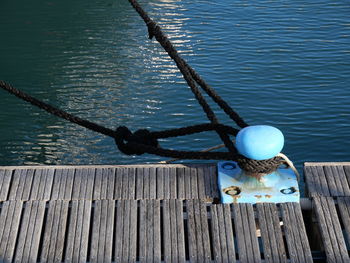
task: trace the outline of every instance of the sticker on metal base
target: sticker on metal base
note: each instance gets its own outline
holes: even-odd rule
[[[250,203],[252,204],[266,202],[278,203],[291,202],[299,202],[300,198],[300,195],[297,177],[293,171],[289,168],[280,168],[270,174],[258,178],[251,176],[247,176],[238,166],[236,162],[227,161],[218,163],[218,183],[221,195],[221,203]]]

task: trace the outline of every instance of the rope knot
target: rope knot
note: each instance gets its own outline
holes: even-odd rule
[[[152,136],[150,132],[146,129],[140,129],[133,133],[125,126],[121,126],[116,129],[114,138],[119,150],[125,154],[130,155],[141,155],[147,152],[147,148],[152,147],[158,147],[159,145],[157,139]]]

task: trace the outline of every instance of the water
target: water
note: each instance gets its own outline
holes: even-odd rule
[[[350,7],[347,1],[298,1],[294,0],[270,1],[228,1],[152,0],[140,2],[160,24],[182,55],[204,78],[250,124],[263,124],[274,125],[283,131],[286,138],[285,152],[300,168],[304,161],[349,161],[350,151],[350,87]],[[123,124],[133,130],[144,128],[159,130],[206,122],[206,118],[174,64],[156,42],[147,39],[147,31],[142,21],[126,0],[61,1],[55,0],[30,2],[15,0],[1,0],[0,5],[1,14],[0,21],[0,78],[41,99],[79,116],[112,128]],[[71,124],[43,112],[0,90],[0,165],[59,164],[123,164],[155,162],[165,159],[149,155],[137,156],[125,156],[119,152],[111,139]],[[189,150],[198,150],[222,143],[214,133],[205,134],[161,141],[164,147]],[[214,107],[222,122],[232,124],[218,109]]]

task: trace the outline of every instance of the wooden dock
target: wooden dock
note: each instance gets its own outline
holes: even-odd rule
[[[349,262],[350,226],[350,163],[305,163],[305,175],[308,197],[313,206],[305,210],[297,203],[272,204],[268,203],[254,205],[246,204],[218,204],[219,196],[216,183],[217,179],[215,164],[191,165],[157,165],[107,166],[72,166],[0,167],[0,262],[199,262]]]

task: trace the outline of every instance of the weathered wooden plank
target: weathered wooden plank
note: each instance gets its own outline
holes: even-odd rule
[[[114,199],[118,200],[121,199],[122,199],[122,190],[123,184],[122,186],[123,180],[123,168],[117,168],[116,171],[116,177],[114,191]]]
[[[143,199],[150,199],[150,169],[148,168],[144,168],[143,171]]]
[[[92,237],[90,253],[90,261],[94,263],[98,262],[98,258],[100,237],[100,229],[104,226],[101,226],[102,203],[102,201],[99,200],[94,202],[95,204],[93,212],[92,233]],[[102,176],[102,171],[97,171],[96,174],[96,179],[99,182],[95,182],[95,186],[101,186],[100,182],[103,180],[99,180],[100,176],[101,174]],[[99,192],[95,192],[98,197],[99,199],[100,195],[97,194]]]
[[[226,237],[226,233],[224,216],[223,209],[223,205],[220,205],[216,208],[218,208],[218,224],[221,229],[221,231],[219,231],[219,235],[220,239],[221,250],[222,262],[229,262],[228,257],[228,251]]]
[[[343,196],[350,196],[350,191],[349,184],[347,180],[347,179],[343,166],[334,166],[334,168],[335,172],[333,172],[337,174],[339,178],[339,182],[338,182],[341,186],[343,190],[342,195]]]
[[[169,199],[169,204],[170,214],[169,212],[170,218],[170,223],[168,226],[170,230],[171,236],[170,234],[171,247],[170,245],[171,253],[171,262],[178,262],[178,256],[179,258],[178,251],[177,232],[177,226],[176,219],[177,221],[176,212],[176,200],[172,199],[170,201]],[[174,177],[173,175],[170,176]]]
[[[184,238],[183,213],[182,209],[182,201],[173,199],[168,200],[163,200],[163,235],[164,257],[164,262],[185,262],[186,260]],[[160,242],[157,237],[153,239],[159,243],[157,251],[158,249],[160,252]],[[155,225],[159,218],[155,219]],[[160,257],[157,257],[157,263],[159,259],[160,261]],[[158,229],[158,227],[155,228]]]
[[[75,173],[75,169],[66,169],[67,173],[65,183],[61,188],[63,193],[63,200],[71,200],[72,198],[73,192],[73,188]]]
[[[350,164],[346,164],[348,165],[343,165],[343,169],[345,173],[345,175],[347,179],[348,184],[350,184]]]
[[[160,201],[158,200],[153,200],[152,202],[154,203],[153,218],[153,224],[154,228],[153,235],[153,243],[154,250],[153,248],[154,253],[153,258],[154,258],[154,262],[161,262],[161,216]]]
[[[186,208],[188,220],[187,219],[188,229],[189,251],[189,258],[190,262],[195,262],[193,263],[199,262],[198,260],[197,251],[197,247],[196,228],[194,210],[194,200],[189,199],[191,200],[186,200]]]
[[[116,177],[116,169],[114,168],[108,168],[107,173],[107,191],[105,199],[109,200],[113,200],[114,198],[114,193],[115,189],[114,189]]]
[[[213,205],[209,208],[211,208],[211,219],[212,239],[214,261],[222,263],[236,262],[235,251],[234,245],[231,214],[231,210],[229,204],[224,205]]]
[[[124,224],[124,220],[125,216],[124,215],[125,211],[124,207],[125,205],[125,201],[123,200],[119,200],[117,201],[116,218],[116,222],[115,241],[115,261],[117,262],[121,262],[122,258],[122,253],[124,239],[123,241],[123,237],[124,238],[123,234]]]
[[[220,195],[217,180],[217,176],[216,167],[214,166],[210,166],[209,165],[208,170],[209,177],[211,181],[211,197],[214,199],[219,199],[220,197]]]
[[[183,204],[182,200],[177,200],[175,201],[176,207],[176,228],[177,238],[178,258],[178,262],[181,263],[185,263],[186,261],[185,241],[184,224],[183,205]]]
[[[212,206],[211,207],[211,224],[213,245],[213,249],[214,261],[220,263],[222,263],[223,262],[222,257],[223,257],[223,253],[221,250],[221,243],[220,232],[218,214],[218,205],[214,205]]]
[[[349,244],[350,240],[350,197],[338,197],[337,200],[340,213],[344,228],[345,232],[345,237],[348,244]]]
[[[170,200],[163,200],[163,236],[164,256],[164,262],[171,262],[172,260],[172,247],[171,245],[172,241],[171,236],[172,232],[171,225],[170,206]]]
[[[315,210],[319,224],[322,240],[324,243],[325,250],[328,262],[349,262],[350,260],[346,247],[341,228],[339,220],[337,214],[333,198],[329,197],[317,197],[313,198],[315,206]]]
[[[155,167],[151,167],[150,170],[150,177],[149,184],[150,182],[149,193],[150,199],[157,199],[157,169]]]
[[[25,174],[27,173],[27,169],[16,169],[13,174],[11,187],[8,199],[11,200],[22,200],[23,189],[25,184],[25,179],[26,181]]]
[[[70,201],[64,200],[57,200],[58,204],[60,204],[60,211],[58,219],[58,225],[57,238],[56,245],[54,251],[55,251],[55,255],[53,259],[54,262],[61,262],[62,260],[64,247],[65,237],[66,228],[68,216],[69,202]]]
[[[75,172],[74,181],[73,187],[72,200],[81,200],[82,195],[82,191],[85,189],[86,185],[86,172],[85,174],[86,169],[77,168]]]
[[[139,258],[140,262],[160,262],[161,258],[161,251],[160,218],[160,200],[140,200],[140,221],[139,244]],[[166,260],[166,256],[164,254],[164,261]]]
[[[289,256],[291,260],[291,262],[303,262],[304,258],[304,253],[300,252],[298,252],[297,247],[298,242],[300,245],[299,238],[299,234],[295,230],[292,224],[296,225],[296,221],[295,216],[293,209],[293,207],[288,203],[283,203],[285,204],[281,204],[281,208],[283,223],[285,236],[286,238],[287,245],[289,252]]]
[[[102,198],[102,188],[103,174],[105,169],[103,168],[97,168],[96,170],[95,177],[94,188],[93,195],[93,199],[96,200],[101,200]]]
[[[108,171],[106,168],[102,170],[102,179],[100,193],[101,193],[100,196],[100,200],[102,200],[106,199],[107,195],[107,191],[109,183],[110,184],[112,184],[112,182],[108,182]],[[96,182],[96,179],[95,180]],[[95,189],[95,186],[94,187]]]
[[[61,240],[64,239],[65,227],[63,230],[61,226],[66,224],[66,218],[62,217],[62,214],[64,214],[64,207],[68,211],[68,201],[56,200],[58,201],[50,201],[49,204],[46,226],[44,232],[44,240],[41,255],[41,262],[60,262],[62,259],[63,245],[64,241]],[[64,201],[66,203],[65,207],[63,204]]]
[[[8,225],[6,225],[6,220],[8,216],[9,206],[10,206],[10,202],[4,202],[1,209],[0,214],[0,252],[1,252],[0,256],[2,256],[4,253],[5,248],[6,249],[6,241],[7,236],[4,237],[4,232],[8,229]]]
[[[73,186],[75,172],[75,169],[56,169],[54,175],[53,183],[52,188],[51,200],[72,200]]]
[[[226,239],[227,247],[228,258],[228,262],[232,262],[232,263],[236,262],[235,248],[234,241],[233,229],[232,224],[231,209],[229,204],[224,204],[223,207],[223,219],[225,226]]]
[[[140,245],[139,252],[139,260],[141,263],[146,262],[147,246],[147,230],[148,232],[147,226],[148,226],[146,218],[147,216],[147,201],[145,200],[140,200],[140,222],[139,241],[139,247]]]
[[[87,261],[88,247],[88,241],[90,226],[91,211],[92,201],[88,200],[84,200],[82,204],[80,205],[83,205],[83,212],[82,217],[83,215],[82,222],[82,227],[81,236],[79,258],[80,262],[85,262]],[[89,194],[90,197],[92,194],[92,190]]]
[[[23,258],[23,253],[25,245],[28,238],[30,241],[30,239],[27,235],[31,212],[34,201],[29,201],[31,202],[26,202],[26,207],[25,205],[24,213],[20,230],[20,234],[18,240],[18,241],[15,258],[14,259],[15,262],[21,262]]]
[[[197,180],[198,188],[198,198],[202,200],[205,200],[206,198],[205,185],[205,181],[204,168],[202,167],[198,167],[197,170],[197,174],[198,182]]]
[[[42,188],[45,183],[46,178],[45,173],[46,171],[42,169],[39,169],[34,171],[33,185],[31,191],[29,200],[40,200],[39,197],[39,188]]]
[[[51,200],[56,200],[61,199],[63,198],[59,195],[62,195],[61,185],[65,184],[66,179],[65,178],[66,175],[63,173],[63,169],[56,169],[54,175],[53,187],[52,188]]]
[[[92,199],[92,192],[94,177],[94,169],[78,168],[80,169],[76,169],[74,181],[73,188],[72,200],[77,200]]]
[[[37,258],[38,251],[41,231],[45,209],[46,202],[41,201],[30,201],[26,203],[25,212],[24,210],[25,219],[22,223],[18,240],[18,244],[15,255],[14,262],[36,262]]]
[[[53,259],[55,255],[56,244],[57,238],[55,234],[53,229],[56,224],[57,226],[57,221],[55,220],[63,220],[57,216],[57,213],[60,213],[61,208],[59,204],[60,201],[54,201],[50,201],[48,204],[48,210],[45,229],[44,232],[44,240],[41,254],[41,258],[40,261],[42,262],[46,262],[53,261]]]
[[[37,170],[36,170],[33,183],[32,191],[31,195],[30,200],[41,200],[46,201],[50,200],[51,193],[52,189],[55,170],[53,169],[41,169]],[[33,189],[38,185],[38,187],[37,192]],[[41,172],[40,176],[37,176],[38,171],[42,171]]]
[[[205,189],[205,199],[209,201],[211,201],[213,200],[212,187],[212,175],[210,174],[210,170],[208,166],[206,166],[204,167],[203,168],[204,183]]]
[[[128,188],[127,199],[135,199],[136,181],[136,168],[132,167],[131,166],[128,170],[128,177],[127,175],[128,181]]]
[[[124,241],[122,245],[122,257],[121,262],[128,262],[129,257],[130,235],[130,204],[131,200],[125,200],[124,203],[124,215],[123,234],[123,239]]]
[[[277,208],[275,204],[263,203],[265,204],[257,204],[258,215],[263,243],[264,251],[264,257],[266,262],[287,262],[286,253],[283,243],[283,238],[279,220]]]
[[[101,262],[110,262],[112,261],[113,247],[113,237],[114,229],[115,209],[115,201],[113,200],[108,200],[107,210],[108,214],[107,212],[106,232],[106,237],[105,252],[104,261]]]
[[[192,192],[191,185],[191,168],[190,170],[187,166],[185,169],[185,199],[192,199],[192,194],[191,190]]]
[[[84,171],[86,175],[85,178],[86,181],[83,183],[82,184],[83,187],[81,193],[80,199],[92,200],[94,183],[95,171],[95,169],[93,168],[88,168],[90,169],[85,169]]]
[[[190,176],[191,182],[190,180],[191,186],[191,198],[193,199],[197,199],[199,198],[198,193],[198,184],[197,173],[197,169],[195,167],[191,167],[190,170],[191,174]]]
[[[69,229],[67,243],[66,257],[65,262],[85,262],[87,259],[88,235],[90,226],[90,217],[92,201],[88,200],[73,200],[72,203],[71,215],[69,225]]]
[[[185,169],[183,168],[177,168],[177,195],[178,199],[185,199]]]
[[[296,203],[283,203],[280,204],[283,223],[286,240],[290,258],[291,262],[300,262],[298,263],[307,262],[313,262],[312,256],[306,233],[306,231],[300,206],[300,204]]]
[[[174,168],[170,168],[169,171],[169,185],[170,193],[169,198],[172,199],[176,199],[177,197],[177,176],[176,169]]]
[[[304,262],[311,262],[313,261],[310,247],[305,227],[305,222],[304,224],[303,216],[300,204],[298,203],[290,203],[289,205],[294,213],[294,217],[296,221],[296,228],[294,224],[294,230],[296,230],[299,235],[299,238],[301,245],[302,248],[299,253],[303,254],[304,258]]]
[[[159,167],[157,167],[157,185],[157,199],[164,199],[164,169]]]
[[[142,168],[138,168],[136,171],[136,199],[138,200],[143,199],[143,178],[144,178],[143,174],[143,170]]]
[[[128,194],[129,188],[128,190],[129,185],[128,170],[128,168],[123,168],[122,171],[123,169],[122,176],[122,187],[121,192],[122,190],[122,197],[120,198],[124,199],[128,199]]]
[[[312,167],[308,166],[304,166],[304,173],[306,184],[306,186],[308,190],[308,195],[311,196],[318,195],[316,194],[320,192],[320,185],[318,177],[316,178],[313,172],[313,171]]]
[[[12,169],[1,169],[0,172],[0,201],[6,201],[10,188],[10,184],[13,171]]]
[[[259,262],[261,261],[260,257],[260,253],[256,233],[256,228],[253,207],[249,204],[233,204],[233,211],[237,240],[238,250],[240,262]]]
[[[170,180],[170,172],[168,167],[164,168],[163,169],[163,173],[164,179],[163,184],[164,182],[163,191],[163,199],[170,199],[170,187],[171,189]]]
[[[338,259],[337,260],[335,255],[339,253],[339,249],[337,244],[331,244],[337,241],[333,240],[335,239],[335,235],[334,230],[331,225],[331,218],[329,214],[329,209],[325,208],[326,212],[324,212],[322,206],[327,206],[327,202],[323,198],[321,199],[318,197],[314,197],[313,202],[314,200],[316,214],[318,218],[320,231],[321,233],[322,239],[324,246],[327,259],[330,262],[343,262]],[[332,237],[329,235],[333,233]]]
[[[21,200],[25,201],[29,200],[30,194],[31,189],[34,176],[34,170],[32,169],[25,170],[23,169],[21,173],[20,186],[19,184],[17,195],[17,200]]]
[[[206,262],[211,259],[211,254],[209,240],[209,235],[207,219],[206,205],[199,200],[192,199],[194,200],[187,200],[186,205],[188,217],[188,225],[189,247],[189,251],[190,261],[197,262]]]
[[[8,201],[3,203],[3,205],[0,216],[0,262],[12,262],[16,241],[17,234],[19,230],[20,220],[22,209],[23,203],[20,201]]]
[[[323,167],[316,167],[317,170],[319,174],[322,174],[321,169],[325,175],[325,177],[327,181],[328,187],[330,194],[330,196],[337,196],[338,194],[338,190],[335,179],[333,175],[334,174],[329,173],[329,167],[325,166],[321,166]],[[326,185],[325,183],[322,185]]]
[[[340,174],[338,172],[335,166],[324,166],[324,170],[327,180],[330,181],[330,185],[331,196],[344,196],[345,193],[343,187],[344,182],[341,182]],[[347,182],[345,182],[346,184],[347,186]]]
[[[154,233],[155,229],[154,224],[154,216],[153,214],[155,202],[153,200],[149,200],[146,204],[147,204],[147,214],[146,218],[147,226],[146,232],[147,230],[146,236],[147,234],[147,242],[148,240],[146,251],[146,262],[153,262],[154,260]]]
[[[129,241],[129,253],[128,262],[136,262],[137,256],[137,210],[138,202],[135,200],[130,200],[130,215],[129,222],[130,220]],[[154,215],[156,215],[156,211],[154,211]]]
[[[107,234],[106,230],[108,211],[108,201],[106,200],[103,200],[99,201],[95,201],[99,203],[100,203],[101,208],[99,212],[100,212],[100,225],[99,234],[96,238],[98,239],[98,245],[97,262],[110,262],[111,260],[112,254],[105,254],[106,240],[106,234]]]
[[[198,200],[197,203],[199,207],[199,211],[200,219],[199,223],[200,225],[201,236],[203,247],[203,262],[211,262],[211,256],[210,239],[209,234],[208,219],[208,215],[206,203],[201,200]]]
[[[304,169],[305,173],[305,176],[310,196],[330,196],[331,194],[330,189],[332,188],[334,192],[335,187],[335,183],[333,178],[329,176],[326,176],[325,172],[322,166],[308,166],[306,165]]]
[[[45,191],[46,182],[47,178],[48,170],[46,169],[38,169],[34,171],[34,173],[33,184],[29,200],[43,200],[43,194]],[[51,192],[51,188],[47,190],[50,192]]]

